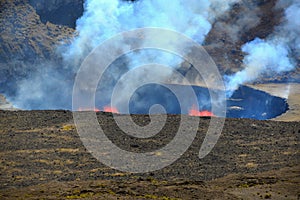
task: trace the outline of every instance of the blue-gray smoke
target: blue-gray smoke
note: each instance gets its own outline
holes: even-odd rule
[[[70,93],[72,90],[72,80],[65,81],[67,76],[71,77],[75,75],[82,61],[91,51],[105,40],[110,38],[118,33],[136,28],[149,27],[159,27],[174,30],[182,33],[202,44],[215,21],[229,11],[232,5],[242,0],[191,0],[187,1],[181,0],[175,0],[171,1],[163,0],[140,0],[132,2],[119,0],[86,0],[84,7],[85,10],[83,16],[77,20],[76,35],[69,44],[63,44],[57,49],[64,61],[64,74],[60,74],[51,67],[44,72],[35,74],[32,78],[20,82],[20,86],[17,97],[14,102],[21,108],[30,109],[45,109],[70,108]],[[284,19],[279,26],[275,29],[274,33],[265,39],[256,39],[244,45],[241,49],[247,54],[244,59],[244,69],[231,76],[227,77],[227,87],[229,91],[233,91],[241,84],[252,82],[262,75],[270,72],[274,72],[278,73],[291,70],[295,67],[294,61],[291,57],[291,51],[299,57],[300,53],[299,29],[300,9],[298,0],[279,0],[278,7],[285,9]],[[130,65],[137,66],[144,62],[149,64],[149,61],[164,64],[177,66],[181,61],[162,53],[164,52],[153,52],[140,52],[128,57]],[[243,19],[241,23],[250,22]],[[161,72],[159,76],[165,76]],[[233,27],[229,25],[227,29]]]
[[[19,82],[19,88],[13,102],[18,107],[24,109],[70,109],[71,101],[72,83],[77,71],[85,57],[96,47],[104,41],[121,32],[137,28],[150,27],[158,27],[177,31],[195,40],[201,44],[211,29],[214,22],[229,10],[233,4],[241,0],[191,0],[187,1],[183,0],[175,0],[171,1],[163,0],[139,0],[135,2],[119,0],[86,0],[84,6],[84,14],[76,23],[76,32],[74,38],[67,44],[61,44],[58,48],[58,53],[63,58],[63,62],[62,66],[50,66],[45,63],[46,69],[42,66],[36,67],[41,69],[27,79]],[[158,63],[176,67],[183,61],[179,57],[175,57],[165,52],[153,51],[146,51],[144,52],[137,52],[127,56],[128,69],[144,64],[151,63]],[[161,71],[157,74],[165,79],[169,75]],[[112,78],[117,80],[120,76],[112,74]],[[122,42],[119,47],[122,48]],[[158,38],[163,36],[157,36]]]
[[[232,93],[239,85],[252,82],[264,75],[281,74],[279,73],[290,71],[296,68],[296,62],[293,55],[300,56],[300,2],[297,0],[292,0],[286,1],[280,0],[276,6],[284,9],[284,17],[280,25],[276,27],[273,33],[264,39],[257,38],[250,42],[243,45],[242,49],[246,54],[243,61],[244,66],[244,70],[238,72],[233,75],[225,78],[229,81],[227,83],[228,95],[230,97]]]
[[[90,52],[104,41],[122,32],[138,28],[149,27],[155,27],[173,30],[183,34],[202,44],[216,19],[229,11],[232,5],[241,0],[231,0],[227,1],[217,0],[192,0],[188,1],[180,0],[173,0],[172,2],[165,0],[141,0],[132,2],[117,0],[87,0],[84,6],[85,10],[84,14],[77,22],[76,30],[78,34],[69,46],[65,47],[62,54],[67,67],[71,67],[75,72],[82,61]],[[146,64],[153,63],[163,64],[175,68],[181,65],[182,59],[169,53],[158,50],[142,50],[144,51],[132,52],[126,56],[127,60],[126,67],[129,69]],[[168,45],[169,40],[168,35],[150,35],[144,34],[143,39],[145,44],[149,40],[161,41],[164,47],[170,49]],[[114,85],[110,82],[101,84],[102,88],[101,95],[104,99],[109,97],[110,92]],[[157,74],[161,81],[170,77],[170,71],[159,70]],[[117,74],[123,70],[124,66],[117,66],[117,72],[110,76],[117,81],[121,77]],[[119,99],[127,99],[129,94],[124,87],[123,93],[119,95]],[[118,46],[121,49],[129,47],[119,41]],[[139,74],[140,77],[146,77],[147,73],[145,70],[144,74]],[[128,81],[124,84],[128,87],[131,83]],[[185,48],[184,45],[176,48]],[[175,41],[181,38],[173,38]]]

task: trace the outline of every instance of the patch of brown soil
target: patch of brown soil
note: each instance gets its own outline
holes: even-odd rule
[[[105,180],[83,181],[62,182],[52,181],[48,183],[16,189],[8,189],[1,194],[3,199],[11,199],[23,197],[27,199],[117,199],[153,199],[172,200],[179,199],[298,199],[300,194],[297,185],[300,184],[300,179],[299,177],[300,169],[296,167],[292,168],[286,168],[278,170],[273,170],[269,172],[250,174],[234,174],[210,181],[205,182],[201,181],[177,181],[171,180],[165,181],[157,180],[151,177],[143,178],[138,178],[122,181]]]

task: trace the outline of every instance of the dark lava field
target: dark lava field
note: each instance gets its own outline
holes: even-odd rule
[[[212,199],[295,199],[299,198],[300,171],[299,164],[299,146],[300,122],[261,121],[246,119],[227,119],[220,138],[211,152],[204,159],[199,159],[198,154],[209,124],[210,117],[201,118],[196,137],[187,151],[174,163],[161,170],[147,173],[125,173],[106,166],[93,157],[84,147],[76,130],[71,112],[62,110],[58,111],[0,111],[0,163],[0,199],[75,199],[79,198],[94,199]],[[146,139],[138,139],[124,134],[116,125],[112,114],[98,112],[97,116],[99,123],[109,139],[116,145],[125,150],[135,152],[145,152],[160,148],[167,144],[176,134],[180,121],[180,115],[168,115],[166,125],[159,134]],[[142,115],[132,115],[133,120],[140,125],[146,125],[149,121],[149,117]],[[194,120],[193,116],[188,120]],[[122,118],[126,116],[118,115]]]

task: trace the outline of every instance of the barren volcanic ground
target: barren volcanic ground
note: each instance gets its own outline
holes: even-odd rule
[[[188,150],[173,164],[159,171],[141,174],[130,174],[111,169],[95,159],[85,148],[81,141],[73,123],[72,113],[68,111],[0,111],[0,155],[0,199],[75,199],[79,198],[92,199],[241,199],[299,199],[300,193],[299,142],[300,122],[261,121],[244,119],[227,119],[220,139],[210,154],[202,159],[198,159],[198,153],[209,123],[210,118],[201,118],[196,138]],[[168,115],[166,125],[158,135],[148,139],[139,139],[127,136],[116,125],[111,114],[107,113],[98,113],[97,116],[100,124],[109,138],[118,146],[128,151],[139,152],[151,151],[160,148],[169,142],[175,135],[180,121],[180,115]],[[133,115],[134,121],[141,125],[149,124],[149,116]],[[191,116],[188,120],[194,120]]]

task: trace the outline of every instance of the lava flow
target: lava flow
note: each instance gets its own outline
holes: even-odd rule
[[[191,109],[189,111],[189,115],[192,116],[208,117],[212,117],[215,116],[212,112],[205,110],[201,111],[197,110],[195,105],[193,105]]]
[[[106,112],[115,113],[119,113],[117,109],[118,108],[108,106],[104,106],[103,111]]]
[[[101,110],[95,107],[96,108],[79,108],[78,111],[88,111],[101,112],[101,111],[113,113],[119,113],[119,110],[118,112],[117,108],[109,106],[105,106],[104,105],[103,110]]]

